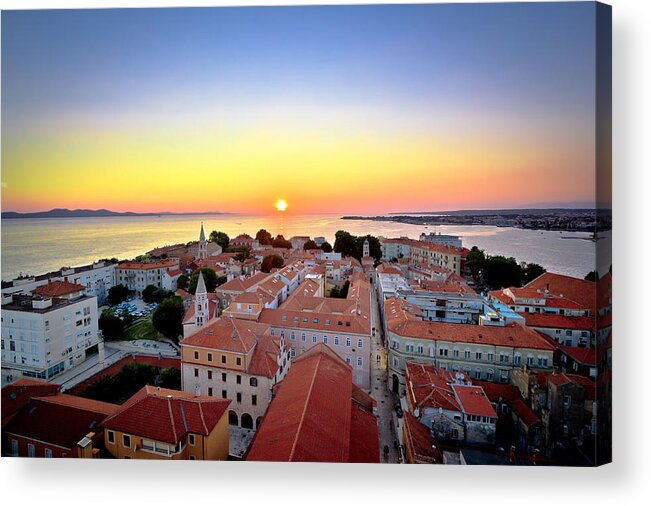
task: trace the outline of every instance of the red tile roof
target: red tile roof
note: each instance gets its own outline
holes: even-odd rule
[[[60,385],[38,380],[26,379],[20,379],[3,387],[1,391],[1,405],[2,427],[33,397],[38,397],[56,395]]]
[[[152,262],[148,262],[126,261],[118,264],[117,269],[141,270],[145,270],[167,268],[174,267],[178,266],[178,261],[173,259],[169,259],[167,260],[163,260]]]
[[[569,383],[573,383],[580,386],[584,389],[584,399],[595,400],[596,396],[596,381],[586,377],[574,374],[564,373],[554,373],[547,375],[547,382],[557,385],[561,385]]]
[[[455,379],[470,384],[470,380],[463,372],[455,373],[451,373],[435,366],[431,364],[423,364],[411,362],[407,362],[406,367],[407,393],[413,408],[432,408],[436,409],[441,408],[445,410],[458,411],[462,411],[459,403],[450,385]]]
[[[70,401],[71,396],[57,395],[56,396],[38,397],[31,398],[4,428],[3,432],[16,435],[69,449],[74,448],[78,442],[90,432],[98,433],[101,429],[101,425],[107,416],[107,412],[115,412],[120,406],[78,398],[78,401]]]
[[[568,298],[582,305],[583,307],[588,308],[594,313],[596,308],[596,300],[597,294],[596,283],[581,279],[554,273],[546,272],[526,285],[525,287],[543,291],[548,289],[550,293]]]
[[[189,433],[200,434],[205,436],[209,435],[226,411],[231,401],[226,399],[218,399],[211,397],[198,397],[186,392],[160,388],[145,386],[124,403],[117,412],[104,421],[104,426],[109,429],[165,442],[171,444],[177,444]]]
[[[262,423],[249,448],[247,460],[257,461],[336,462],[379,462],[377,420],[362,405],[353,401],[352,369],[333,351],[325,345],[319,344],[306,352],[294,361],[285,378],[278,386],[276,395],[270,404]]]
[[[451,387],[455,394],[462,410],[465,414],[476,415],[484,417],[489,417],[496,418],[497,414],[486,396],[482,388],[477,386],[452,384]]]
[[[39,286],[32,291],[33,294],[45,297],[59,297],[82,291],[82,292],[86,292],[86,287],[78,284],[65,281],[51,281],[46,284]]]
[[[526,324],[531,327],[550,328],[578,330],[595,331],[595,318],[583,316],[566,316],[558,314],[526,313],[518,313],[524,317]]]
[[[521,397],[517,397],[510,405],[511,410],[525,425],[529,426],[540,422],[539,417],[535,413],[524,401]]]
[[[387,317],[387,326],[390,331],[402,336],[427,340],[439,340],[466,343],[546,350],[553,350],[554,346],[535,331],[517,323],[511,323],[504,326],[484,326],[469,324],[430,322],[415,318],[406,311],[395,309],[405,304],[394,302],[394,299],[388,299],[385,303],[385,313]]]
[[[211,320],[210,322],[183,339],[180,346],[192,346],[215,349],[240,353],[248,353],[254,348],[258,341],[258,337],[269,333],[269,326],[263,323],[241,319],[225,317],[222,317]]]
[[[597,353],[595,348],[589,347],[574,347],[561,345],[557,345],[560,352],[568,356],[578,363],[583,365],[596,366],[597,360]]]
[[[416,464],[417,463],[430,464],[432,463],[439,464],[443,463],[442,453],[438,447],[436,439],[432,435],[430,429],[426,426],[418,421],[412,414],[406,411],[403,415],[404,432],[406,437],[405,442]]]
[[[235,278],[223,284],[216,288],[216,292],[232,291],[239,292],[244,292],[256,285],[267,279],[270,275],[270,274],[259,272],[245,279]]]

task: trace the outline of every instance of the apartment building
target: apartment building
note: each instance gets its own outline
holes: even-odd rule
[[[87,295],[97,297],[98,305],[101,306],[107,303],[108,292],[111,287],[115,285],[116,264],[107,262],[96,262],[96,263],[75,267],[65,267],[55,271],[41,275],[22,277],[9,281],[2,281],[2,294],[29,294],[38,287],[54,281],[64,281],[85,286]]]
[[[297,293],[276,309],[263,309],[257,321],[270,325],[272,335],[282,337],[289,346],[292,357],[299,356],[318,344],[326,344],[353,368],[353,381],[361,388],[370,389],[371,335],[371,330],[374,324],[370,306],[370,285],[361,273],[357,273],[351,277],[347,299],[324,298]]]
[[[256,430],[272,398],[272,388],[283,379],[290,365],[290,354],[286,342],[282,337],[271,332],[269,325],[244,319],[221,317],[211,321],[181,341],[182,385],[184,391],[213,398],[228,399],[232,401],[228,417],[230,425]]]
[[[511,371],[523,365],[544,371],[552,371],[554,347],[543,337],[533,330],[518,323],[511,323],[500,326],[431,322],[423,320],[420,309],[400,299],[390,299],[385,302],[385,313],[387,334],[389,369],[389,388],[396,393],[403,394],[405,387],[404,373],[407,361],[432,364],[445,370],[462,372],[474,379],[508,383]]]
[[[152,285],[158,288],[163,288],[163,274],[168,271],[174,271],[179,269],[179,259],[168,259],[159,261],[147,262],[143,262],[129,261],[118,264],[116,270],[116,284],[122,284],[138,296],[141,296],[142,292],[147,286]]]
[[[87,295],[85,286],[63,281],[54,281],[34,289],[32,295],[3,294],[2,299],[1,335],[3,376],[12,379],[26,377],[50,380],[59,374],[84,362],[86,358],[98,345],[98,320],[97,297]]]

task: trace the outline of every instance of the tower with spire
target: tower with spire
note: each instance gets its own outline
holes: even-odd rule
[[[363,245],[363,257],[369,257],[370,255],[370,246],[367,238],[364,242]]]
[[[201,226],[199,241],[198,252],[197,257],[200,259],[206,259],[208,255],[207,246],[203,224],[202,221]]]
[[[195,306],[195,327],[199,328],[206,324],[210,318],[209,309],[208,294],[202,272],[200,270],[198,279],[194,302]]]

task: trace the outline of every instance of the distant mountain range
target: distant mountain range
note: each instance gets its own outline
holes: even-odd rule
[[[566,213],[574,213],[595,212],[595,207],[575,208],[521,208],[499,209],[463,210],[444,211],[418,212],[388,213],[390,216],[397,215],[423,215],[421,216],[434,215],[465,216],[486,216],[499,215],[503,216],[516,215],[542,215]]]
[[[104,209],[93,210],[87,209],[75,209],[73,210],[62,208],[45,211],[27,213],[11,212],[13,211],[2,212],[1,217],[3,219],[32,218],[77,218],[100,217],[122,217],[145,216],[191,215],[216,214],[228,214],[230,213],[218,212],[176,213],[172,212],[151,212],[147,213],[125,212],[117,212]]]

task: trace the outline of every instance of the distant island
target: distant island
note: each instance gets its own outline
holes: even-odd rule
[[[23,213],[10,211],[2,212],[1,219],[40,218],[78,218],[101,217],[123,217],[146,216],[159,216],[184,215],[231,214],[224,212],[194,212],[186,213],[164,212],[151,212],[147,213],[127,212],[117,212],[104,209],[93,210],[87,209],[76,209],[72,210],[63,208],[59,208],[46,211]]]
[[[384,221],[426,226],[447,225],[485,225],[540,230],[569,231],[580,231],[593,233],[611,229],[611,215],[610,210],[606,211],[591,209],[557,209],[515,209],[493,210],[471,210],[439,212],[424,212],[393,214],[374,216],[342,216],[342,220],[359,220]]]

